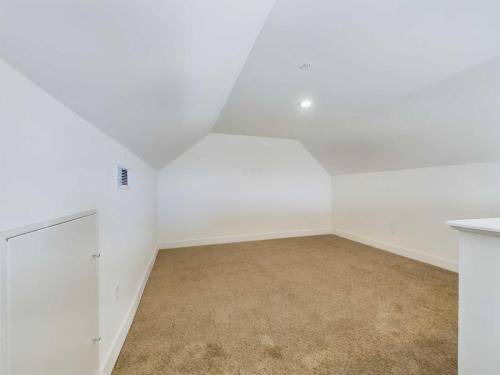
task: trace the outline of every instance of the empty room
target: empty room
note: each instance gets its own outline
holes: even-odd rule
[[[311,0],[0,0],[0,375],[499,375],[500,365],[500,2],[493,0]]]

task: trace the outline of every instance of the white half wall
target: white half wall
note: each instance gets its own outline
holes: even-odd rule
[[[455,231],[444,224],[446,220],[455,219],[494,217],[500,216],[500,162],[403,170],[386,172],[339,175],[332,177],[333,233],[386,250],[452,270],[457,271],[458,249],[458,237]]]
[[[294,140],[218,134],[210,134],[205,138],[161,171],[159,177],[159,207],[158,215],[160,247],[167,248],[207,244],[330,233],[331,229],[331,177],[299,142]]]
[[[93,209],[98,209],[100,254],[100,327],[102,339],[100,351],[101,363],[108,373],[114,362],[120,342],[134,309],[150,264],[156,253],[156,217],[157,173],[125,148],[101,132],[57,101],[5,63],[0,61],[0,231]],[[123,164],[129,168],[130,189],[117,189],[116,164]]]

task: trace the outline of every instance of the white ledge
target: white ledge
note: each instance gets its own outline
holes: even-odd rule
[[[487,218],[483,219],[459,220],[454,220],[448,221],[445,223],[456,229],[462,231],[466,231],[487,234],[491,235],[500,236],[500,218]]]

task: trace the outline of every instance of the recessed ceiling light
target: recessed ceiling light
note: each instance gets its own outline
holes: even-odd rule
[[[304,99],[299,102],[299,106],[302,108],[307,109],[305,108],[310,108],[312,105],[312,101],[309,99]]]

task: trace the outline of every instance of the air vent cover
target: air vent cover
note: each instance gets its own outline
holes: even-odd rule
[[[117,182],[118,188],[128,188],[129,186],[128,172],[128,168],[124,167],[125,166],[118,165],[117,168]]]

